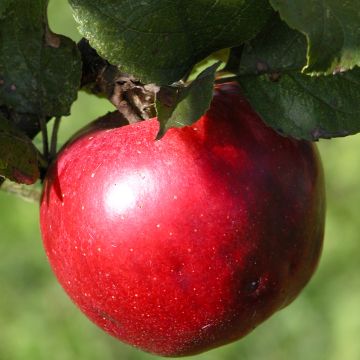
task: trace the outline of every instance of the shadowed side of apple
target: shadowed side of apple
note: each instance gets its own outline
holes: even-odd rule
[[[159,125],[155,119],[121,127],[95,124],[65,146],[50,169],[46,178],[40,212],[42,233],[46,252],[57,278],[71,298],[88,317],[106,331],[121,340],[149,352],[165,356],[192,355],[234,341],[244,336],[276,311],[290,303],[300,292],[314,273],[321,252],[324,228],[325,202],[323,173],[318,153],[313,143],[282,137],[264,125],[242,96],[237,84],[225,84],[216,88],[211,107],[207,113],[192,126],[169,130],[161,140],[155,140]]]

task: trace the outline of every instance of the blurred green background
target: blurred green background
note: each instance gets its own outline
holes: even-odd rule
[[[360,135],[346,138],[320,142],[319,146],[323,159],[327,181],[328,209],[324,252],[318,271],[303,293],[292,305],[278,313],[244,339],[230,345],[193,357],[199,360],[241,359],[246,360],[264,359],[271,360],[360,360],[360,205],[360,163]],[[0,193],[0,360],[124,360],[159,359],[158,357],[143,353],[123,344],[107,335],[97,328],[81,314],[69,300],[56,281],[49,267],[42,248],[38,222],[38,205],[26,202],[11,195]],[[72,116],[63,119],[60,136],[60,143],[64,142],[77,128],[113,108],[107,102],[91,98],[85,94],[80,94],[79,99],[72,107]],[[49,10],[50,24],[54,31],[65,34],[76,40],[80,38],[66,1],[51,0]]]

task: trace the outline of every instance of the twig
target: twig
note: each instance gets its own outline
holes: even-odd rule
[[[40,124],[42,136],[43,144],[43,156],[47,159],[49,159],[49,145],[47,128],[46,119],[43,117],[41,117],[40,120]]]
[[[57,142],[59,127],[60,127],[61,117],[59,116],[57,117],[55,117],[54,124],[52,132],[51,142],[50,147],[50,157],[51,159],[55,158],[57,151]]]
[[[15,195],[25,200],[30,202],[34,202],[38,203],[40,201],[41,195],[41,190],[27,185],[18,184],[10,181],[4,181],[0,189],[5,192]]]

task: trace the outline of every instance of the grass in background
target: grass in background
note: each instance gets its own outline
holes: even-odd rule
[[[260,360],[353,360],[360,359],[360,344],[359,340],[360,326],[360,223],[359,219],[360,201],[360,163],[359,159],[360,135],[320,142],[319,147],[322,155],[327,181],[328,209],[324,252],[319,268],[314,278],[297,300],[287,308],[278,313],[243,340],[189,359],[208,360]],[[42,247],[38,221],[38,205],[29,203],[0,191],[0,360],[148,360],[161,358],[143,353],[123,344],[107,335],[87,320],[69,300],[56,281],[49,267]],[[71,116],[63,119],[60,136],[61,144],[78,128],[112,108],[105,100],[98,100],[81,93],[73,107]],[[66,1],[54,1],[50,2],[50,23],[54,30],[66,34],[75,40],[79,38]]]

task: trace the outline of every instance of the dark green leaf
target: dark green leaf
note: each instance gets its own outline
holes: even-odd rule
[[[268,23],[266,27],[251,41],[245,45],[241,54],[241,61],[238,70],[238,74],[243,75],[249,74],[276,73],[281,73],[285,71],[300,71],[306,63],[306,38],[300,32],[290,29],[286,23],[280,20],[278,16],[274,16]]]
[[[312,140],[343,136],[360,132],[360,69],[356,68],[350,71],[331,76],[312,77],[294,72],[283,73],[275,82],[273,77],[267,75],[255,76],[243,76],[240,80],[243,89],[251,104],[269,126],[284,134],[303,139]]]
[[[65,37],[53,34],[47,27],[46,10],[47,0],[39,0],[25,1],[21,0],[11,0],[10,6],[0,5],[0,12],[2,9],[2,18],[0,18],[0,104],[21,113],[36,114],[40,116],[61,116],[69,113],[72,102],[76,99],[81,77],[81,65],[80,56],[75,43]]]
[[[329,74],[340,69],[351,69],[356,65],[360,65],[360,0],[350,0],[346,1],[332,0],[270,0],[270,2],[275,9],[280,12],[281,17],[293,28],[298,30],[305,34],[308,40],[307,65],[304,70],[308,73],[322,73]]]
[[[0,7],[0,20],[3,16],[3,15],[7,9],[10,5],[10,3],[14,0],[1,0]]]
[[[28,184],[32,184],[39,178],[38,159],[38,152],[36,148],[28,137],[18,130],[3,117],[0,114],[0,175],[18,183]]]
[[[96,0],[70,0],[80,31],[83,35],[99,53],[111,63],[136,76],[146,83],[153,82],[164,85],[173,83],[183,77],[191,68],[195,64],[217,50],[238,45],[254,36],[265,23],[272,11],[267,0],[181,0],[176,1],[162,0],[109,0],[103,3]]]
[[[32,114],[20,113],[13,111],[9,111],[9,109],[4,107],[0,107],[0,113],[4,115],[5,118],[21,131],[27,135],[31,140],[37,135],[41,128],[40,123],[40,119],[38,115]]]
[[[156,101],[156,105],[158,120],[160,123],[160,129],[157,138],[161,138],[169,128],[182,127],[187,125],[191,125],[201,117],[208,109],[211,102],[215,77],[215,73],[220,64],[220,61],[201,72],[195,80],[191,84],[186,87],[176,87],[174,86],[161,89]]]
[[[339,73],[335,76],[327,76],[311,77],[300,72],[306,61],[306,38],[298,32],[289,28],[285,23],[274,17],[259,35],[246,45],[242,51],[241,62],[239,69],[239,80],[246,95],[254,108],[269,126],[286,135],[309,140],[342,136],[355,133],[360,131],[360,69],[357,68],[349,72]]]

